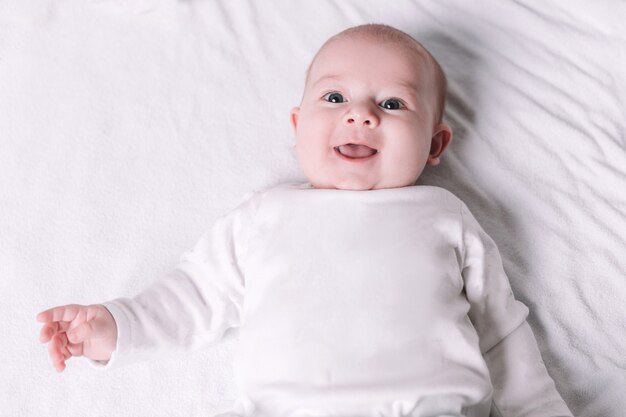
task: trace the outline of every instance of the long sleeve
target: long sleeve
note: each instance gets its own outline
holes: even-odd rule
[[[462,273],[465,283],[466,294],[471,306],[468,314],[480,338],[480,347],[488,367],[494,388],[493,400],[491,413],[492,417],[551,417],[572,416],[558,392],[544,365],[533,334],[526,320],[529,311],[526,306],[514,298],[508,279],[505,273],[497,247],[493,241],[482,229],[465,205],[462,204],[461,212],[463,220],[464,265]]]
[[[192,251],[183,254],[178,265],[168,274],[132,299],[120,298],[104,303],[115,319],[118,331],[117,347],[108,363],[92,362],[96,366],[115,367],[152,358],[167,352],[200,348],[220,340],[228,328],[240,326],[245,282],[240,263],[246,249],[247,234],[255,211],[256,199],[251,192],[235,210],[217,219],[213,226],[203,235]]]
[[[548,374],[542,359],[530,326],[525,322],[484,355],[491,377],[494,390],[491,417],[542,417],[546,416],[555,417],[572,417],[571,412],[560,396],[553,381]]]

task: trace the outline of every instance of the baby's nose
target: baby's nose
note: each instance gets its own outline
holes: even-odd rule
[[[366,109],[359,109],[354,111],[348,112],[344,117],[344,124],[349,125],[363,125],[370,128],[373,128],[377,126],[379,122],[379,120],[375,113],[370,110]]]

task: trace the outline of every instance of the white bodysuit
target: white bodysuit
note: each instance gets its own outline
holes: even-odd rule
[[[103,304],[113,313],[118,329],[117,348],[106,367],[146,359],[178,347],[199,348],[219,340],[228,328],[239,327],[239,341],[234,366],[239,395],[233,411],[220,416],[265,417],[441,417],[445,416],[486,417],[490,415],[538,417],[571,416],[546,371],[526,318],[529,309],[514,298],[496,247],[460,200],[440,187],[420,186],[364,191],[316,189],[307,184],[286,184],[249,194],[235,210],[220,218],[171,273],[133,299],[119,299]]]

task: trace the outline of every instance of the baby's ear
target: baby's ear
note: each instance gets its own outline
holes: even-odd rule
[[[295,107],[291,110],[290,115],[291,123],[295,131],[297,129],[297,125],[300,108],[299,107]]]
[[[439,164],[441,155],[449,145],[452,139],[453,135],[451,128],[446,124],[441,123],[435,126],[433,135],[431,141],[431,148],[429,153],[429,157],[427,163],[434,166]]]

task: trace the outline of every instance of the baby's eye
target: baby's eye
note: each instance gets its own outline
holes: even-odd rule
[[[341,103],[346,102],[344,98],[340,93],[336,92],[332,92],[323,96],[324,99],[329,102],[334,103]]]
[[[385,109],[393,110],[397,110],[403,108],[404,106],[401,101],[400,101],[396,99],[388,99],[379,104],[379,105]]]

